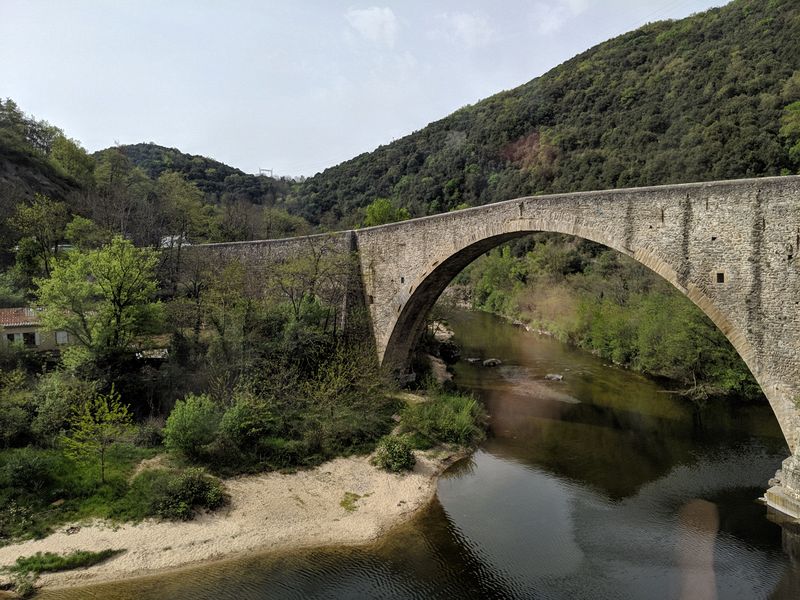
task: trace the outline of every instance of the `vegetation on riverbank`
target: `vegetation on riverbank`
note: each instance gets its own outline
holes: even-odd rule
[[[655,273],[617,252],[587,241],[560,235],[538,234],[497,249],[473,263],[456,280],[456,290],[466,296],[474,307],[521,321],[534,329],[547,331],[560,340],[588,350],[611,362],[628,367],[653,377],[670,380],[694,401],[701,402],[712,396],[731,396],[746,399],[761,397],[761,390],[742,360],[718,328],[686,298]]]
[[[340,311],[351,257],[323,247],[311,247],[307,256],[296,256],[255,283],[238,262],[223,264],[189,255],[182,260],[193,262],[174,280],[157,264],[155,254],[116,236],[108,244],[51,258],[49,275],[42,269],[34,279],[45,324],[68,332],[76,342],[58,355],[43,355],[14,344],[0,356],[0,444],[0,544],[22,537],[41,536],[67,521],[95,518],[137,520],[147,517],[187,520],[201,509],[213,510],[225,504],[225,491],[214,477],[313,466],[335,456],[370,452],[379,438],[388,432],[399,403],[388,397],[389,384],[379,370],[373,351],[355,334],[343,335]]]
[[[14,564],[0,569],[10,573],[15,591],[21,597],[28,597],[33,593],[36,580],[41,573],[57,572],[92,566],[119,554],[125,550],[117,550],[108,549],[97,552],[78,550],[65,555],[61,555],[49,552],[36,554],[32,556],[19,557]]]

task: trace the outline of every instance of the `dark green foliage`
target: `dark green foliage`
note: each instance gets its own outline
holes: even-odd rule
[[[411,450],[411,446],[407,440],[403,437],[395,436],[385,436],[379,440],[376,448],[374,458],[375,463],[380,467],[393,472],[398,472],[410,470],[414,467],[416,460]]]
[[[434,444],[439,443],[451,443],[466,446],[475,446],[485,438],[485,428],[488,417],[482,404],[472,396],[445,392],[433,389],[426,401],[409,404],[402,410],[402,420],[403,430],[418,435]]]
[[[173,148],[169,148],[150,143],[139,143],[130,145],[118,146],[119,150],[135,165],[143,170],[150,178],[155,180],[162,174],[170,171],[179,173],[205,193],[208,199],[216,203],[223,201],[246,200],[253,203],[271,205],[285,196],[292,183],[290,180],[247,174],[238,169],[206,157],[187,154]]]
[[[50,487],[52,480],[51,472],[53,467],[53,461],[47,454],[39,452],[31,448],[22,448],[8,454],[0,472],[0,480],[4,485],[31,493],[39,493],[42,489]]]
[[[191,520],[199,509],[216,510],[227,503],[227,497],[222,486],[219,481],[206,475],[201,469],[188,469],[180,473],[165,471],[150,471],[145,480],[150,485],[149,502],[149,514],[171,520]],[[134,488],[138,485],[134,482]]]

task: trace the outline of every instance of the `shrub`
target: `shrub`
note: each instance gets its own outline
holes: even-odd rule
[[[48,457],[30,448],[16,450],[8,455],[2,468],[2,478],[5,484],[10,488],[27,492],[37,492],[48,486],[51,482],[50,461]]]
[[[224,414],[221,420],[220,431],[223,438],[238,448],[242,449],[256,445],[261,439],[274,435],[278,430],[278,419],[266,401],[244,396],[237,399],[234,404]]]
[[[475,445],[485,437],[484,428],[487,417],[484,407],[472,396],[434,392],[429,401],[409,405],[403,409],[403,423],[406,430],[419,433],[435,442],[460,444],[466,446]]]
[[[175,477],[170,478],[164,487],[156,491],[152,504],[152,512],[156,515],[166,519],[177,520],[190,520],[194,517],[196,509],[203,508],[214,510],[224,505],[227,501],[221,482],[208,476],[200,469],[189,469]]]
[[[220,414],[215,404],[208,395],[196,395],[190,394],[183,400],[178,401],[168,418],[163,432],[166,446],[171,450],[180,452],[192,459],[199,458],[206,446],[214,440],[219,428]]]
[[[11,447],[24,444],[29,432],[31,419],[30,414],[23,405],[15,401],[5,402],[0,397],[0,444],[5,447]]]
[[[380,467],[394,472],[398,472],[412,469],[416,461],[411,449],[410,445],[406,439],[402,437],[392,436],[385,436],[379,440],[375,453],[374,462]]]

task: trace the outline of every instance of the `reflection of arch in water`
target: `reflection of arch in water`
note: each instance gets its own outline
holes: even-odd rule
[[[460,271],[480,255],[505,242],[535,232],[564,233],[597,242],[633,258],[663,277],[693,301],[719,328],[741,356],[766,395],[793,452],[800,441],[800,411],[793,400],[800,395],[800,313],[794,304],[800,293],[800,275],[792,259],[800,238],[800,177],[788,177],[557,195],[525,198],[373,228],[355,231],[363,280],[379,357],[384,367],[397,371],[405,370],[412,349],[424,329],[426,316],[444,289]]]

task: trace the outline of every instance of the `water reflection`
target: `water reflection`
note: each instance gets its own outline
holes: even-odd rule
[[[460,313],[451,321],[466,356],[497,357],[504,363],[495,369],[459,363],[455,379],[484,398],[492,417],[492,437],[471,457],[455,465],[440,482],[438,499],[408,524],[374,546],[354,549],[329,548],[288,554],[251,557],[172,575],[69,592],[49,592],[44,598],[154,599],[373,598],[799,598],[800,530],[770,522],[756,499],[788,450],[767,404],[733,408],[712,403],[702,413],[652,382],[547,339],[527,334],[488,316]],[[546,373],[563,373],[564,381],[544,381]]]

